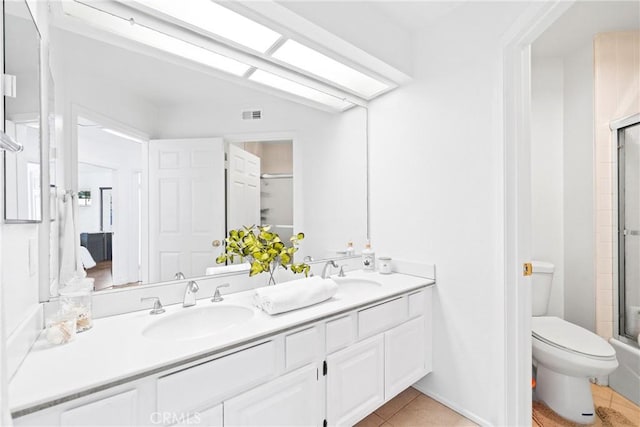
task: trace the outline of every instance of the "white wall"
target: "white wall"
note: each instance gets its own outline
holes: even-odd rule
[[[372,241],[377,251],[395,257],[435,263],[437,276],[434,309],[433,373],[418,382],[417,386],[479,422],[496,426],[505,412],[504,403],[504,248],[502,144],[501,135],[502,58],[501,37],[526,6],[520,3],[478,4],[470,3],[417,35],[415,53],[416,65],[414,83],[398,89],[371,103],[370,110]]]
[[[565,319],[595,332],[596,325],[595,232],[594,136],[594,116],[593,43],[589,38],[570,54],[563,58],[564,66],[563,94],[564,182],[564,256],[565,260],[564,277],[564,305]],[[610,181],[604,185],[612,185]]]
[[[531,119],[531,138],[532,243],[532,256],[534,260],[546,261],[554,264],[555,270],[547,314],[553,316],[564,317],[564,258],[565,254],[564,223],[564,189],[563,180],[564,176],[563,115],[563,58],[536,58],[532,60],[531,90],[532,94]]]

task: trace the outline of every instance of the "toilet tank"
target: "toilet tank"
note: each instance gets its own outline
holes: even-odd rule
[[[554,266],[552,263],[541,261],[532,261],[532,316],[542,316],[546,315],[550,296],[554,270]]]

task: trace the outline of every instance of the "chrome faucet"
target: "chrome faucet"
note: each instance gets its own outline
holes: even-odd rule
[[[196,294],[199,289],[199,287],[195,281],[191,280],[187,284],[185,291],[183,302],[183,307],[188,307],[196,305]]]
[[[331,260],[326,262],[323,268],[321,276],[324,279],[328,278],[330,269],[328,268],[331,267],[338,268],[338,267],[337,263],[333,260]]]
[[[181,272],[177,272],[174,277],[175,280],[183,280],[185,279],[185,275]]]

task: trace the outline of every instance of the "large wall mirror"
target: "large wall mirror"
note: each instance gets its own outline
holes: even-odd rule
[[[4,1],[4,73],[12,77],[7,83],[13,93],[4,97],[5,113],[4,132],[24,147],[20,152],[4,152],[4,173],[5,182],[4,195],[5,207],[4,218],[7,223],[39,222],[42,218],[41,159],[40,104],[40,44],[41,38],[29,7],[25,1]]]
[[[310,106],[272,91],[259,89],[211,72],[204,67],[88,27],[57,20],[51,34],[52,68],[56,82],[56,110],[63,115],[66,141],[64,162],[58,162],[66,189],[76,192],[76,237],[82,243],[81,260],[88,275],[95,278],[95,290],[125,288],[175,279],[180,272],[186,277],[200,277],[218,272],[215,259],[222,249],[215,241],[222,241],[229,229],[252,224],[269,224],[284,238],[302,230],[306,235],[296,256],[317,259],[339,256],[352,240],[356,248],[363,247],[367,236],[366,179],[366,111],[358,106],[339,114]]]

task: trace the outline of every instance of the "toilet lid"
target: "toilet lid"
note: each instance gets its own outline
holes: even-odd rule
[[[615,357],[615,351],[609,343],[597,335],[583,328],[556,317],[543,316],[545,317],[532,317],[532,335],[537,338],[551,345],[577,353],[583,354],[591,357],[606,358],[611,358]]]

